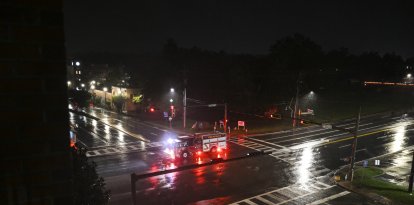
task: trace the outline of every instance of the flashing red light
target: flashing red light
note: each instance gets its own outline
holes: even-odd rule
[[[197,151],[197,155],[201,155],[201,151]]]
[[[222,150],[223,149],[219,148],[218,147],[217,152],[221,152]]]
[[[154,108],[150,108],[150,112],[154,112],[156,110]]]

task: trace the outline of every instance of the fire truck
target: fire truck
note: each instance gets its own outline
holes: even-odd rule
[[[227,149],[227,141],[226,143],[227,138],[225,133],[217,132],[211,133],[197,133],[193,135],[189,136],[178,136],[177,139],[167,139],[167,147],[164,151],[168,154],[173,158],[188,158],[191,156],[200,155],[203,153],[213,153],[220,152]]]

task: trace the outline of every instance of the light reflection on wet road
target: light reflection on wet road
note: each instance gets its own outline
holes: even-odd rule
[[[263,193],[270,190],[296,184],[303,188],[304,192],[314,192],[315,177],[322,176],[329,173],[343,165],[348,165],[352,140],[348,140],[326,145],[320,145],[330,139],[350,136],[340,132],[318,128],[309,128],[292,134],[278,134],[255,137],[267,143],[262,143],[243,138],[230,142],[230,149],[227,153],[228,157],[241,156],[253,150],[271,150],[275,153],[271,156],[216,166],[206,167],[149,178],[138,182],[139,192],[138,197],[143,204],[166,203],[192,203],[198,201],[212,203],[215,199],[218,204],[224,204]],[[390,130],[358,138],[357,161],[392,152],[396,152],[414,144],[413,132],[414,126],[409,123],[412,119],[401,120],[390,118],[370,119],[361,121],[363,134],[389,126]],[[154,149],[143,152],[137,152],[91,158],[98,164],[98,172],[109,180],[123,174],[138,173],[163,170],[194,163],[204,163],[210,161],[213,156],[196,157],[185,162],[172,161],[165,157],[161,150]],[[77,123],[84,129],[90,132],[90,136],[84,137],[85,142],[89,147],[102,146],[102,142],[118,147],[137,142],[136,138],[126,135],[118,130],[95,120],[79,118],[71,115],[71,120]],[[128,190],[114,190],[113,204],[122,204],[124,199],[120,193]],[[391,158],[392,163],[399,165],[406,163],[402,158]],[[118,120],[112,120],[107,123],[127,128]],[[153,133],[160,134],[160,130],[144,130],[146,137]],[[353,123],[347,122],[341,126],[352,128]],[[114,182],[118,187],[120,183],[129,183],[127,178],[125,181]],[[155,136],[154,140],[163,138]],[[288,151],[280,146],[290,148]],[[266,196],[268,201],[272,199]],[[330,182],[324,181],[327,185]]]

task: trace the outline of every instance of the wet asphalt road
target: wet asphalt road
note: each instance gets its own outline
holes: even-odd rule
[[[360,197],[332,185],[328,178],[334,170],[349,163],[352,142],[351,135],[343,132],[314,126],[298,130],[250,137],[240,136],[229,140],[229,149],[219,157],[229,158],[242,156],[249,152],[257,150],[265,150],[272,151],[271,155],[241,161],[233,162],[148,178],[137,182],[137,200],[142,204],[226,204],[230,203],[241,204],[305,204],[309,203],[322,204],[359,204],[366,203]],[[161,141],[175,134],[146,123],[130,118],[96,111],[89,113],[101,119],[98,121],[71,113],[71,122],[78,124],[78,140],[89,149],[88,156],[98,164],[97,169],[100,175],[104,177],[112,193],[111,204],[131,204],[129,173],[140,173],[157,171],[193,163],[204,163],[217,156],[208,155],[183,162],[169,159],[163,154]],[[414,144],[412,119],[408,116],[404,120],[399,116],[378,116],[361,120],[357,151],[357,161],[401,150]],[[337,124],[342,127],[351,129],[355,126],[352,121]],[[143,142],[139,140],[140,136],[151,140],[151,142]]]

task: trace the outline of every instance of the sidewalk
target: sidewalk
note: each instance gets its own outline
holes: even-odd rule
[[[412,153],[414,150],[414,146],[410,146],[402,150],[392,153],[362,161],[356,163],[353,182],[351,183],[349,179],[345,180],[348,176],[349,166],[344,166],[335,173],[335,176],[341,179],[336,178],[337,184],[343,188],[352,192],[359,194],[375,204],[381,204],[385,205],[394,204],[414,204],[414,195],[411,195],[407,192],[408,188],[408,178],[411,168]],[[375,165],[375,160],[379,160],[380,165]],[[364,161],[367,161],[367,166],[363,166]]]

